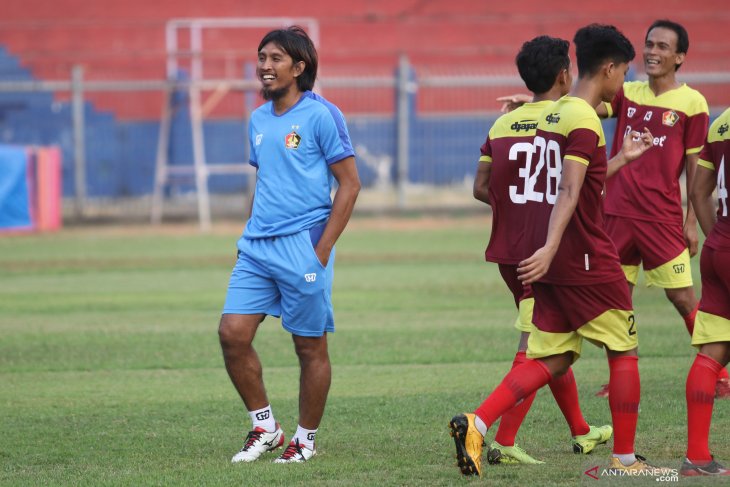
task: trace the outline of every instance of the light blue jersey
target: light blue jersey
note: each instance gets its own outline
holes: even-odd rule
[[[295,105],[281,115],[275,115],[272,101],[264,104],[252,113],[249,127],[250,147],[250,164],[257,167],[257,181],[252,215],[245,228],[243,238],[252,239],[291,235],[310,228],[327,220],[332,207],[331,192],[334,180],[329,165],[354,155],[344,117],[338,108],[319,95],[306,90]]]

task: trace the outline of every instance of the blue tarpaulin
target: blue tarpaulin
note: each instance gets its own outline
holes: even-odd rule
[[[27,153],[25,148],[20,147],[0,146],[0,231],[32,228],[30,194],[28,180],[28,172]]]

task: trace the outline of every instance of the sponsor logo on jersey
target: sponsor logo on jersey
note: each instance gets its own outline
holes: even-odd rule
[[[673,127],[679,119],[679,115],[673,110],[667,110],[662,115],[662,124],[666,126]]]
[[[294,131],[291,131],[285,138],[285,147],[288,149],[297,149],[299,145],[301,140],[301,136]]]
[[[316,281],[316,273],[306,273],[308,274],[304,274],[305,281],[310,283]]]
[[[658,137],[654,137],[652,141],[653,145],[656,146],[663,147],[667,137],[665,134],[664,136]],[[632,131],[632,126],[628,125],[625,130],[624,137],[628,136]],[[640,140],[640,137],[632,137],[632,140],[636,141]]]
[[[629,118],[633,117],[636,112],[636,108],[634,107],[629,107],[627,110],[627,115]]]
[[[718,134],[721,136],[723,136],[729,129],[728,123],[724,123],[718,127]]]
[[[261,144],[263,136],[263,134],[257,134],[255,138],[255,145],[257,146]]]
[[[560,114],[558,113],[552,113],[554,114],[549,114],[545,119],[548,124],[558,123],[560,120]]]
[[[512,124],[510,128],[514,131],[519,133],[521,131],[532,131],[536,130],[537,126],[537,121],[529,120],[520,120],[522,121],[517,121]]]

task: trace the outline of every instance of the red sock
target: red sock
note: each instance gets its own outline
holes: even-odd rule
[[[474,412],[489,428],[501,416],[515,406],[519,401],[533,393],[546,384],[551,378],[550,372],[546,365],[538,360],[530,360],[512,369],[497,387]]]
[[[699,307],[699,302],[692,311],[687,315],[683,317],[687,331],[692,336],[694,329],[695,320],[697,312]]]
[[[608,360],[610,372],[609,389],[609,404],[611,412],[614,432],[614,441],[613,454],[629,454],[634,452],[634,443],[640,398],[640,381],[637,356],[620,356]]]
[[[495,441],[504,446],[513,446],[514,444],[516,435],[523,421],[531,406],[536,394],[537,393],[533,392],[527,396],[518,404],[507,412],[503,414],[495,437]],[[517,351],[512,365],[512,369],[527,361],[526,353],[522,351]]]
[[[694,463],[708,463],[712,458],[709,449],[709,434],[714,402],[715,388],[718,372],[725,367],[706,355],[698,353],[688,375],[686,383],[686,392],[688,428],[687,458]]]
[[[584,418],[579,404],[577,388],[572,368],[569,368],[567,373],[560,377],[552,379],[548,384],[557,403],[569,426],[572,436],[582,435],[588,433],[590,428]]]

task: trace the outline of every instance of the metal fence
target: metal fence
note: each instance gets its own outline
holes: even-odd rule
[[[183,77],[173,80],[84,80],[82,68],[76,67],[68,80],[41,81],[4,76],[0,84],[0,143],[59,146],[63,154],[63,191],[67,216],[79,219],[102,217],[149,218],[154,208],[155,181],[160,179],[160,162],[163,157],[170,168],[159,195],[165,203],[161,217],[197,215],[203,222],[206,212],[243,214],[246,196],[250,191],[253,173],[245,169],[248,147],[246,124],[249,112],[259,104],[258,85],[249,66],[240,79],[221,79],[192,82]],[[391,73],[328,77],[324,70],[318,83],[321,93],[345,112],[364,188],[360,208],[409,209],[471,204],[471,187],[480,148],[493,120],[500,114],[496,96],[525,91],[517,75],[480,72],[414,70],[405,57]],[[702,86],[715,87],[730,82],[730,73],[683,73],[683,79],[702,91]],[[207,211],[200,202],[201,183],[211,192]],[[205,163],[203,178],[195,169],[196,157]],[[167,109],[169,126],[163,125]]]

